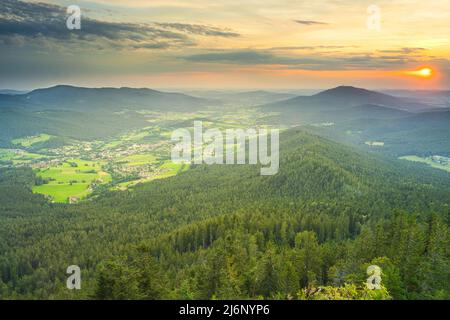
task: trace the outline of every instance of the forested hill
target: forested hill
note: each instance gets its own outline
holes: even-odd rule
[[[11,140],[17,138],[45,133],[65,138],[83,140],[90,140],[109,137],[122,133],[127,130],[146,127],[149,123],[145,115],[146,112],[191,112],[204,109],[211,104],[211,100],[192,97],[184,94],[158,91],[149,89],[117,88],[86,88],[61,85],[55,87],[34,90],[28,93],[13,95],[0,94],[0,146],[12,148]]]
[[[257,166],[198,166],[175,177],[138,186],[130,191],[108,193],[79,205],[64,205],[48,204],[41,196],[33,196],[26,185],[33,182],[29,171],[1,170],[0,189],[15,188],[15,193],[0,193],[0,296],[6,298],[178,298],[191,299],[265,298],[337,298],[367,298],[374,294],[363,289],[368,264],[376,264],[384,268],[383,283],[385,289],[378,298],[449,298],[449,222],[450,178],[429,169],[375,157],[293,129],[282,134],[280,170],[276,176],[262,177]],[[83,289],[74,293],[65,289],[66,267],[74,264],[82,267]],[[327,286],[318,297],[309,295],[316,286]]]
[[[195,110],[210,104],[211,100],[198,98],[179,93],[165,92],[143,88],[87,88],[64,85],[60,85],[43,89],[37,89],[27,93],[15,95],[0,95],[0,107],[14,107],[21,104],[26,105],[28,109],[35,110],[60,110],[83,111],[92,111],[96,109],[111,111],[122,111],[126,105],[126,109],[138,110],[147,109],[163,111],[185,110]]]

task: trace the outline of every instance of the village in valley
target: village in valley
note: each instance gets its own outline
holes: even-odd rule
[[[189,164],[173,163],[170,158],[172,148],[174,144],[171,140],[172,131],[183,126],[190,128],[195,118],[209,119],[203,122],[205,127],[234,128],[238,125],[246,127],[255,127],[261,114],[256,114],[256,110],[240,110],[232,107],[228,112],[206,111],[195,114],[187,112],[178,112],[162,113],[150,111],[140,111],[150,126],[139,129],[135,129],[104,140],[83,141],[67,138],[58,137],[43,133],[11,140],[12,148],[0,148],[0,167],[31,167],[36,175],[36,180],[32,192],[44,195],[50,202],[74,204],[86,199],[96,196],[104,190],[124,191],[140,183],[172,177],[189,169]]]
[[[158,133],[156,138],[153,131],[148,128],[133,131],[108,141],[80,141],[70,140],[66,144],[56,147],[46,147],[55,137],[45,134],[22,138],[13,141],[15,148],[5,149],[0,149],[0,167],[13,166],[17,167],[24,166],[31,167],[36,175],[36,182],[33,191],[44,195],[51,201],[56,202],[74,204],[104,189],[117,190],[124,190],[139,183],[172,176],[188,168],[188,165],[179,165],[171,163],[170,158],[171,142],[167,135],[162,136]]]

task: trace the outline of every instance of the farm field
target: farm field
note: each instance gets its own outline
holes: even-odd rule
[[[69,202],[68,198],[71,197],[79,199],[83,199],[90,193],[88,189],[90,184],[84,183],[66,184],[50,183],[42,185],[33,187],[33,192],[38,194],[42,194],[52,198],[52,202],[63,203],[67,203]]]
[[[45,133],[37,135],[13,140],[12,139],[12,143],[16,145],[19,145],[23,147],[28,148],[35,144],[40,142],[44,142],[49,140],[53,137]]]
[[[111,175],[101,169],[105,163],[75,159],[74,160],[66,161],[60,164],[54,165],[44,169],[35,169],[35,174],[47,183],[39,185],[33,186],[33,192],[43,194],[50,197],[53,202],[67,202],[70,197],[81,199],[85,197],[91,192],[94,185],[106,184],[112,181]]]
[[[34,160],[38,160],[44,158],[45,158],[45,156],[40,154],[32,153],[23,150],[1,149],[0,150],[0,162],[10,162],[14,165],[24,165],[28,164]]]
[[[173,161],[168,160],[161,165],[155,172],[152,176],[136,180],[119,183],[110,189],[113,190],[125,190],[138,184],[171,177],[188,170],[191,166],[188,164],[178,164],[171,162]]]
[[[174,163],[168,159],[160,168],[161,171],[159,175],[156,179],[166,178],[188,170],[190,166],[189,164],[180,164]]]
[[[6,149],[0,149],[0,161],[12,161],[16,155],[16,153],[10,150]]]

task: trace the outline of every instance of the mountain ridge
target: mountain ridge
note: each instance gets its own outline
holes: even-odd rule
[[[321,107],[333,104],[333,108],[341,108],[352,107],[365,104],[372,104],[400,109],[410,111],[417,111],[430,109],[431,106],[407,100],[382,93],[352,86],[340,86],[322,91],[311,96],[300,96],[282,101],[273,103],[261,107],[268,108],[280,108],[284,107],[295,108],[293,107],[303,108],[324,109]]]
[[[96,88],[80,87],[68,85],[57,85],[52,87],[35,89],[27,93],[14,95],[0,95],[0,104],[10,103],[10,105],[24,103],[28,104],[31,109],[81,109],[98,107],[115,109],[129,107],[159,109],[163,110],[168,108],[177,109],[181,109],[185,107],[198,108],[209,104],[210,100],[190,96],[182,93],[172,92],[165,92],[147,88],[140,88],[122,87],[118,88],[108,87]]]

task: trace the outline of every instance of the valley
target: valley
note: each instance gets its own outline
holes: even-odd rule
[[[55,126],[53,117],[48,119],[51,129],[46,132],[41,128],[34,129],[35,135],[23,136],[18,133],[0,149],[0,167],[27,166],[32,167],[38,178],[34,191],[44,195],[52,202],[73,203],[98,195],[107,190],[125,190],[138,184],[170,177],[187,170],[189,166],[176,165],[170,162],[170,151],[174,144],[170,140],[172,131],[181,127],[191,128],[194,120],[201,120],[206,128],[211,127],[222,129],[239,128],[274,127],[283,130],[297,126],[339,142],[349,144],[368,151],[403,157],[413,152],[420,157],[432,151],[448,156],[448,146],[437,141],[447,139],[450,133],[444,117],[433,117],[433,113],[416,113],[417,108],[428,108],[420,102],[412,103],[413,109],[407,111],[403,109],[410,103],[401,98],[350,87],[340,87],[309,96],[295,98],[263,92],[207,94],[197,93],[206,98],[189,98],[189,108],[175,93],[167,94],[167,100],[176,97],[175,103],[183,107],[172,107],[165,111],[142,100],[134,100],[138,106],[121,108],[117,101],[123,101],[124,97],[137,93],[153,96],[157,91],[120,88],[115,94],[113,89],[92,89],[58,86],[45,90],[38,90],[25,94],[27,100],[31,100],[31,113],[46,117],[47,112],[33,101],[52,105],[58,102],[53,96],[63,94],[70,96],[82,92],[88,93],[88,100],[94,101],[97,107],[90,111],[83,111],[83,123],[87,129],[80,128],[75,135]],[[115,134],[110,130],[98,131],[98,118],[122,117],[120,128]],[[433,132],[429,132],[430,140],[424,140],[425,136],[414,132],[431,125],[440,127],[438,139]],[[93,164],[91,168],[71,169],[70,163],[84,162]],[[10,104],[12,99],[22,104],[24,100],[20,94],[7,98]],[[96,131],[96,138],[85,139],[84,131]],[[253,107],[250,101],[271,102],[267,105]],[[411,138],[419,134],[415,140],[405,144],[405,133]],[[192,112],[192,103],[203,104],[197,111]],[[434,122],[417,125],[419,118]],[[74,104],[85,110],[82,103],[75,100]],[[431,161],[432,166],[439,169],[444,167]],[[114,94],[116,102],[104,93]],[[437,110],[436,114],[448,115],[445,111]],[[106,101],[111,101],[112,106],[107,108]],[[116,120],[106,127],[113,127]],[[61,109],[70,109],[68,104]],[[71,117],[73,110],[67,116]]]
[[[45,133],[13,139],[11,143],[15,149],[0,148],[0,167],[32,167],[37,177],[37,181],[33,191],[44,195],[52,202],[73,204],[99,194],[105,190],[119,190],[123,191],[137,184],[170,177],[189,169],[189,165],[175,164],[170,160],[170,151],[174,144],[171,140],[172,131],[181,125],[189,128],[193,126],[194,120],[201,119],[206,128],[210,127],[226,129],[257,126],[260,115],[253,108],[232,108],[227,112],[222,112],[216,107],[212,107],[207,110],[198,113],[186,112],[162,112],[143,110],[136,111],[148,124],[142,128],[123,132],[116,136],[92,140],[80,140],[63,136],[50,135]],[[130,110],[125,110],[115,113],[122,114],[128,114]],[[53,145],[54,140],[59,143]]]

